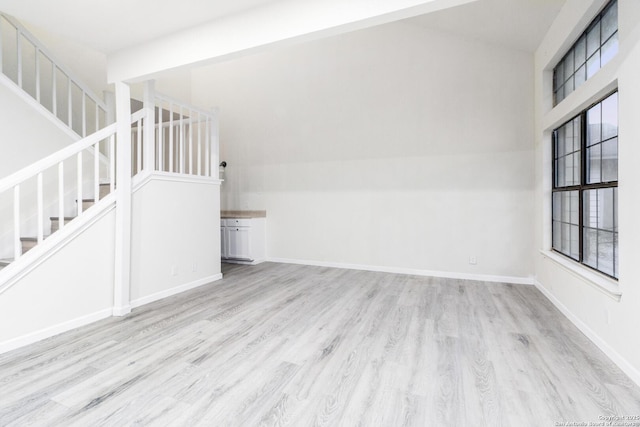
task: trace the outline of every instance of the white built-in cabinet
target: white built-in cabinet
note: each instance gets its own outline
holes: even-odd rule
[[[265,261],[266,255],[265,244],[266,218],[226,218],[221,220],[221,256],[224,261],[229,262],[255,264]]]

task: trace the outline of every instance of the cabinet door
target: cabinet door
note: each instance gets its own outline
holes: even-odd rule
[[[252,260],[250,249],[250,227],[225,227],[228,231],[227,235],[228,241],[228,258],[247,260]]]

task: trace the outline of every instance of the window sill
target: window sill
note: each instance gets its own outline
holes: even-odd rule
[[[549,250],[540,250],[540,255],[553,261],[578,278],[583,280],[597,290],[603,293],[616,301],[620,301],[622,294],[618,282],[614,280],[589,269],[554,252]]]

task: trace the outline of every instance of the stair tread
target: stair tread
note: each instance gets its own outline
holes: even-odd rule
[[[20,240],[24,242],[28,241],[31,242],[36,241],[37,243],[37,237],[33,237],[27,236],[29,237],[21,237]],[[44,239],[48,238],[51,235],[44,235],[43,238]]]
[[[76,218],[75,216],[73,217],[69,217],[65,216],[64,218],[65,222],[67,220],[71,220]],[[51,216],[50,219],[53,220],[59,220],[60,217],[56,216]]]
[[[13,259],[0,259],[0,266],[6,266],[8,265],[14,261]]]

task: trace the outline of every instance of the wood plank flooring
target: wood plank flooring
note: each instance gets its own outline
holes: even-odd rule
[[[552,426],[561,421],[598,422],[601,415],[640,415],[640,390],[533,287],[268,263],[255,266],[224,265],[221,281],[136,309],[129,317],[108,319],[0,356],[0,425],[124,426]]]

